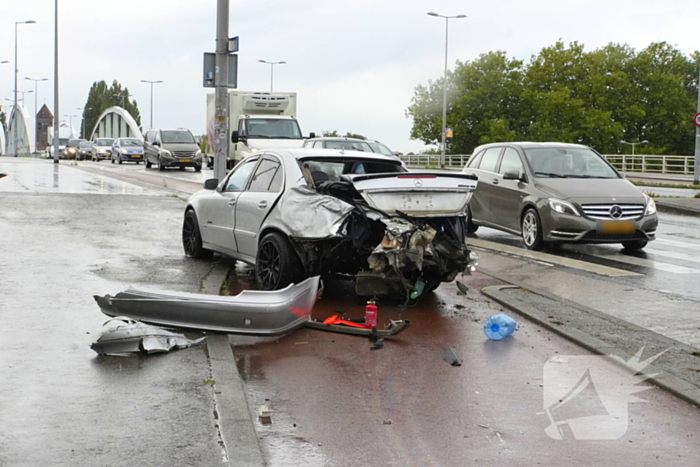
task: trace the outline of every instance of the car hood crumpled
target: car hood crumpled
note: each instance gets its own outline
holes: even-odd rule
[[[312,187],[302,185],[290,188],[280,200],[279,205],[280,219],[292,237],[307,239],[324,239],[334,235],[332,226],[343,219],[354,209],[352,205],[332,196],[320,194]]]
[[[631,183],[624,179],[588,179],[566,178],[564,179],[537,179],[535,186],[551,196],[564,200],[576,199],[581,202],[594,202],[598,200],[615,198],[618,201],[643,201],[643,195],[641,191]]]

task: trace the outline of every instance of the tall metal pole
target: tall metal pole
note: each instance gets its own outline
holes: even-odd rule
[[[224,179],[226,172],[226,166],[229,155],[230,134],[229,127],[228,69],[229,52],[228,46],[229,0],[217,0],[216,56],[215,61],[215,127],[214,136],[215,140],[214,171],[214,177],[220,181]]]
[[[14,52],[14,61],[15,65],[14,76],[14,105],[12,115],[12,127],[13,137],[14,157],[18,157],[18,143],[16,123],[16,112],[18,101],[18,67],[17,60],[18,52],[17,27],[19,23],[15,21]]]
[[[59,72],[58,39],[58,0],[55,0],[55,24],[54,47],[54,134],[53,143],[54,163],[59,164],[59,131],[60,127],[59,116]]]
[[[150,84],[150,128],[153,128],[153,84],[158,84],[164,82],[161,80],[154,81],[146,80],[142,80],[140,81],[146,83]]]
[[[443,87],[443,103],[442,126],[442,142],[440,164],[440,168],[444,169],[445,165],[446,143],[446,118],[447,96],[447,74],[448,52],[448,30],[449,18],[445,16],[446,26],[445,53]]]
[[[694,172],[693,179],[693,183],[700,183],[700,127],[696,126],[695,154]],[[697,112],[700,113],[700,71],[699,69],[698,87],[698,91]]]
[[[274,68],[274,64],[271,64],[271,86],[270,91],[272,94],[273,90],[273,82],[274,76],[273,72]]]

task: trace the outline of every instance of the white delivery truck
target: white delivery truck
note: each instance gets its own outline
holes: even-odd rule
[[[296,93],[262,93],[239,91],[229,91],[229,124],[231,140],[229,154],[227,160],[227,169],[231,168],[239,161],[248,155],[264,149],[279,148],[296,148],[301,147],[304,140],[298,123],[296,119]],[[215,123],[215,94],[207,94],[207,149],[209,165],[213,167],[214,138],[222,135],[214,135]],[[316,136],[311,133],[310,137]]]

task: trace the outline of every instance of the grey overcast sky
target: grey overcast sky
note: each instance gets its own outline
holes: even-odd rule
[[[270,91],[270,67],[257,60],[287,61],[274,69],[274,90],[297,92],[299,121],[304,134],[329,130],[358,133],[384,142],[397,152],[419,151],[426,146],[410,139],[411,121],[404,116],[416,85],[443,76],[446,20],[425,15],[429,10],[444,15],[466,14],[468,18],[449,21],[449,68],[458,60],[472,60],[482,53],[502,49],[508,56],[525,60],[560,39],[565,42],[580,41],[589,51],[615,41],[640,49],[656,41],[666,41],[688,54],[699,48],[700,6],[696,0],[496,0],[481,2],[448,0],[231,0],[230,5],[230,36],[240,36],[239,91]],[[154,127],[186,127],[196,134],[205,134],[205,90],[202,86],[202,53],[215,51],[216,0],[59,0],[60,116],[79,115],[93,81],[117,81],[129,88],[141,111],[144,130],[149,125],[149,86],[139,80],[164,80],[154,87]],[[46,103],[53,112],[53,68],[54,0],[0,0],[0,61],[10,61],[0,65],[0,103],[6,106],[13,95],[14,21],[36,20],[37,24],[19,25],[19,91],[34,90],[34,83],[23,78],[50,78],[38,85],[38,107]],[[27,94],[27,111],[34,110],[34,94]],[[81,118],[73,118],[73,126],[77,128]]]

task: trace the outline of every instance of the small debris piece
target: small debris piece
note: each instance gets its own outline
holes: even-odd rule
[[[272,422],[271,418],[272,414],[272,412],[267,405],[261,405],[258,410],[258,413],[261,423],[266,424],[268,424]]]
[[[489,429],[491,428],[487,426],[482,424],[479,424],[478,426],[485,429]]]
[[[455,348],[451,347],[444,350],[442,357],[444,361],[448,363],[453,366],[462,366],[462,361],[459,357]]]
[[[383,424],[386,425],[390,425],[392,424],[392,420],[391,419],[387,419],[383,421]]]
[[[308,342],[295,342],[295,345],[308,344]]]
[[[468,290],[468,287],[460,281],[456,281],[456,284],[459,290],[462,294],[466,295]]]
[[[378,333],[376,327],[373,327],[368,337],[368,338],[373,344],[370,348],[370,350],[375,350],[383,348],[384,344],[384,337],[378,335]]]
[[[91,349],[100,355],[112,355],[121,356],[143,352],[150,354],[167,352],[173,349],[182,349],[202,342],[204,337],[194,340],[187,339],[183,334],[173,333],[162,328],[144,323],[125,317],[116,317],[105,322],[100,337],[91,344]]]

